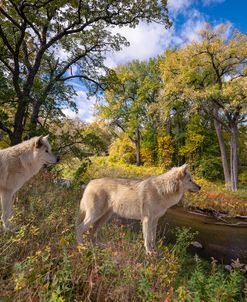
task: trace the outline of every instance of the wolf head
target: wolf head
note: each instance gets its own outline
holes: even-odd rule
[[[43,164],[53,164],[57,163],[60,159],[60,157],[53,154],[51,150],[51,147],[48,141],[48,135],[44,137],[42,136],[38,136],[40,137],[35,138],[34,145],[34,154],[36,159]]]
[[[189,165],[185,164],[180,167],[177,168],[177,179],[181,181],[182,181],[184,192],[188,191],[191,192],[198,192],[201,188],[200,186],[195,183],[192,179],[191,175],[188,169],[188,166]]]

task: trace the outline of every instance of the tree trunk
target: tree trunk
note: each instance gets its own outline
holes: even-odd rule
[[[19,142],[20,144],[22,140],[23,130],[24,130],[23,125],[24,115],[25,117],[26,106],[23,98],[19,102],[15,116],[14,121],[14,128],[13,132],[10,136],[11,144],[12,146],[18,144]]]
[[[230,152],[230,160],[231,174],[232,190],[237,190],[238,188],[238,132],[237,125],[232,125],[231,130]]]
[[[227,189],[230,190],[232,189],[231,179],[230,176],[228,163],[227,159],[226,150],[225,144],[223,136],[221,124],[215,119],[214,120],[214,124],[216,131],[220,149],[221,155],[222,164],[224,173],[224,177]]]
[[[29,136],[32,137],[36,135],[36,131],[38,120],[39,113],[42,102],[38,100],[36,100],[35,102],[34,100],[32,111],[30,126],[30,129]]]
[[[166,122],[166,133],[169,135],[171,135],[171,128],[172,124],[171,123],[171,118],[169,117]]]
[[[140,151],[140,133],[139,128],[137,128],[136,133],[135,143],[136,151],[136,165],[139,166],[140,166],[141,162]]]
[[[3,139],[5,132],[1,130],[0,131],[0,141]]]

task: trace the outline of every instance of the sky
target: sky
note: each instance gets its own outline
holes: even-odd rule
[[[168,0],[169,16],[173,23],[171,29],[166,29],[161,25],[153,23],[149,24],[142,22],[135,28],[124,27],[119,29],[114,30],[125,36],[130,43],[130,47],[124,47],[121,51],[114,53],[108,53],[106,59],[105,64],[109,67],[113,68],[119,64],[123,64],[136,59],[145,60],[163,53],[167,47],[180,47],[198,38],[198,33],[206,21],[215,26],[224,22],[246,34],[247,34],[247,0]],[[94,120],[93,113],[93,107],[95,102],[95,98],[88,98],[84,87],[78,81],[70,82],[74,87],[77,93],[75,97],[78,108],[78,114],[70,110],[72,109],[64,109],[63,112],[69,117],[73,118],[78,117],[83,121],[90,122]]]

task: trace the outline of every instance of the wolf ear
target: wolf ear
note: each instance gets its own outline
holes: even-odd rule
[[[43,137],[45,138],[43,139],[48,140],[49,136],[49,134]]]
[[[43,135],[42,135],[38,137],[37,137],[35,141],[35,146],[36,148],[40,148],[43,144],[42,139],[43,141]]]
[[[188,169],[188,164],[186,164],[182,165],[182,166],[178,168],[178,179],[183,179],[185,177],[187,169]]]

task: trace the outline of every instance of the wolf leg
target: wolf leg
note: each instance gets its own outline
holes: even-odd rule
[[[82,234],[87,231],[89,227],[99,219],[99,218],[98,214],[96,217],[95,213],[86,213],[84,220],[77,225],[76,228],[76,235],[78,244],[81,244],[82,242]]]
[[[106,223],[111,216],[112,214],[112,210],[108,210],[104,215],[103,213],[103,217],[102,215],[93,225],[93,228],[91,233],[93,241],[96,242],[97,240],[97,236],[98,232],[104,223]]]
[[[4,230],[11,230],[12,228],[11,224],[10,224],[9,220],[12,214],[13,200],[13,194],[14,193],[6,191],[8,192],[2,192],[1,200],[2,210],[2,214],[1,218],[3,223]]]
[[[152,221],[149,216],[144,216],[142,220],[143,231],[144,241],[144,245],[146,250],[146,254],[152,254],[153,249],[152,248]]]
[[[155,220],[154,218],[152,222],[151,233],[151,245],[153,250],[155,249],[156,245],[157,228],[159,218],[155,218]]]

